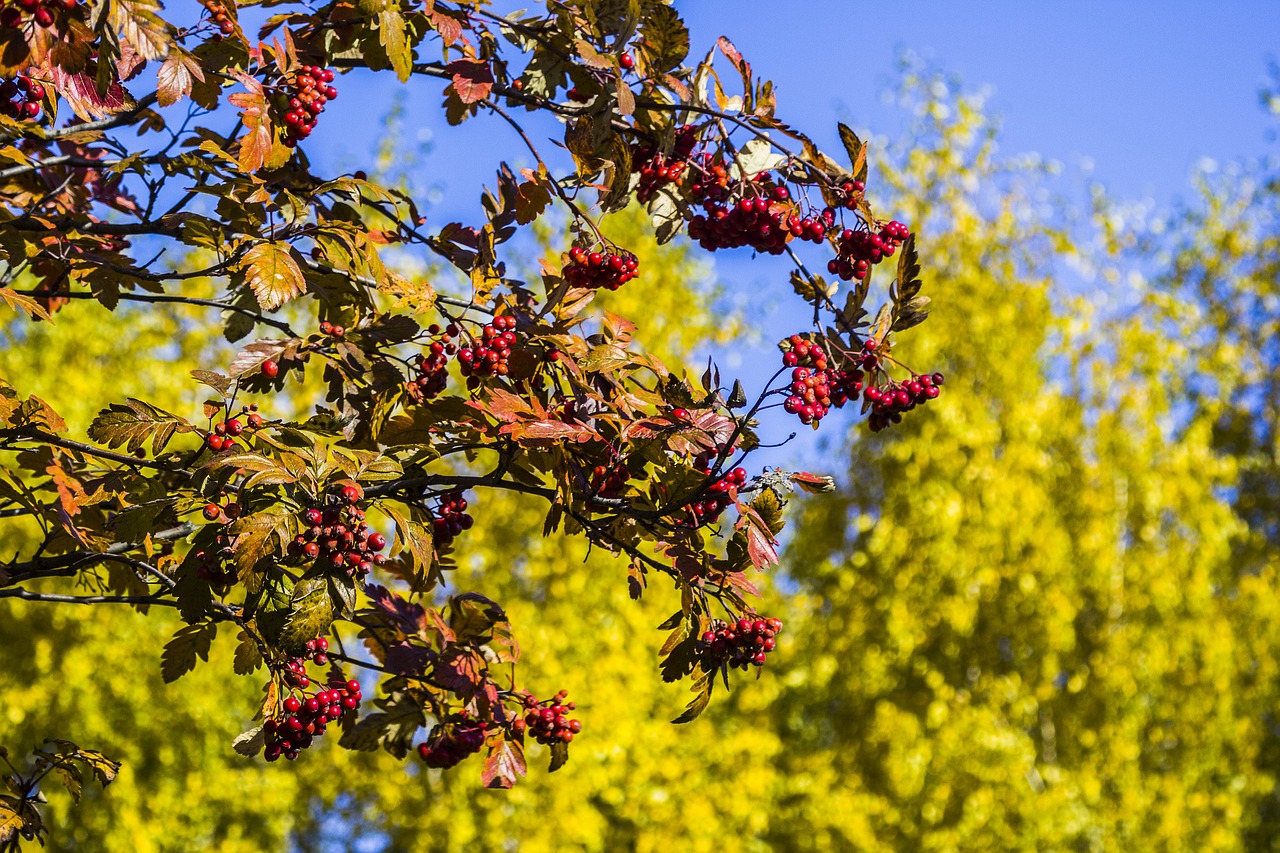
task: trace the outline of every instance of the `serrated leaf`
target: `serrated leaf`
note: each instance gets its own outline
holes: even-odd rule
[[[647,207],[659,244],[668,242],[675,237],[683,223],[683,218],[678,204],[671,194],[663,190],[655,194],[650,200]]]
[[[700,716],[709,703],[715,681],[712,673],[708,673],[704,671],[700,678],[696,681],[692,689],[698,694],[688,705],[683,713],[673,720],[673,723],[679,724],[688,723]]]
[[[257,644],[247,632],[242,630],[239,635],[239,642],[235,651],[233,669],[236,674],[245,675],[252,673],[261,667],[263,663],[261,652]]]
[[[35,299],[24,294],[19,293],[11,288],[5,287],[0,287],[0,298],[11,308],[21,310],[31,316],[38,317],[43,320],[53,322],[52,318],[46,309]]]
[[[561,741],[557,741],[551,745],[550,751],[551,757],[549,772],[554,772],[560,769],[567,763],[569,756],[569,745]]]
[[[165,683],[171,683],[194,668],[198,659],[207,661],[212,641],[216,633],[216,623],[183,626],[165,646],[161,664],[162,677]]]
[[[308,287],[297,262],[293,257],[291,248],[287,244],[268,242],[257,243],[241,259],[239,267],[263,310],[273,310],[305,292]]]
[[[150,60],[160,59],[168,55],[173,41],[172,27],[158,15],[163,6],[156,0],[112,0],[109,4],[109,20],[112,27],[132,48],[141,59]]]
[[[407,82],[412,74],[412,53],[409,36],[404,17],[400,11],[398,2],[385,4],[378,14],[379,26],[378,25],[379,41],[385,51],[391,66],[402,83]]]
[[[195,82],[205,82],[204,73],[199,64],[194,58],[184,53],[174,53],[162,64],[157,74],[157,94],[158,102],[161,107],[168,107],[189,95]]]
[[[480,60],[460,59],[448,64],[445,69],[452,77],[452,86],[462,103],[469,105],[485,100],[489,95],[495,81],[488,63]]]
[[[215,371],[201,370],[191,370],[190,376],[205,385],[213,389],[222,395],[226,396],[232,386],[232,381],[229,377]]]
[[[510,789],[522,777],[528,772],[522,744],[518,741],[507,739],[500,728],[486,739],[487,754],[482,773],[482,781],[486,788]]]
[[[232,747],[238,754],[248,757],[256,756],[265,746],[265,730],[261,724],[251,729],[246,731],[237,736],[232,742]]]
[[[915,234],[910,234],[900,249],[894,290],[896,303],[907,303],[916,297],[922,286],[922,282],[919,277],[921,270],[915,245]]]
[[[335,617],[335,604],[330,592],[328,579],[322,575],[303,579],[295,585],[289,612],[280,635],[279,644],[287,649],[300,649],[310,640],[326,634]]]
[[[648,13],[639,30],[641,39],[636,46],[637,57],[641,62],[643,72],[648,76],[658,76],[678,68],[688,55],[690,46],[689,31],[674,8],[662,5],[649,6]]]
[[[851,128],[840,122],[838,128],[839,135],[849,157],[851,165],[851,172],[855,180],[865,182],[867,174],[867,160],[866,145]]]
[[[88,434],[91,439],[112,448],[124,445],[129,452],[137,452],[150,439],[153,455],[159,455],[175,433],[194,432],[195,428],[184,419],[139,400],[128,398],[124,404],[113,404],[107,409],[100,412],[89,427]]]

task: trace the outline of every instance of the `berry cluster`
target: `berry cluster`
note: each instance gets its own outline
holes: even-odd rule
[[[692,126],[684,125],[677,132],[673,151],[670,156],[663,153],[655,146],[648,144],[635,144],[632,150],[632,171],[640,176],[636,194],[637,199],[643,203],[649,201],[655,193],[668,184],[681,185],[687,166],[687,161],[697,141],[696,131]]]
[[[201,578],[208,581],[218,594],[225,594],[237,580],[238,576],[232,559],[234,554],[228,537],[224,534],[218,534],[211,549],[200,549],[193,553],[196,575]],[[228,506],[236,506],[238,516],[238,506],[233,503]],[[208,506],[204,516],[208,518]]]
[[[576,246],[569,250],[570,262],[564,266],[563,274],[566,281],[573,287],[618,289],[638,275],[638,260],[634,254],[620,249],[606,248],[604,252],[594,251],[589,252],[582,248]]]
[[[732,488],[739,488],[745,484],[748,475],[744,468],[739,467],[728,472],[718,480],[710,485],[700,499],[688,506],[688,510],[692,517],[693,526],[700,526],[714,523],[727,508],[734,502],[729,493]],[[713,462],[718,456],[719,451],[705,451],[694,458],[694,469],[710,476]]]
[[[386,536],[371,530],[370,525],[364,520],[365,514],[357,505],[361,497],[361,490],[349,484],[328,499],[328,506],[307,508],[303,516],[307,529],[295,537],[288,547],[289,556],[326,560],[335,569],[342,568],[357,579],[367,576],[374,566],[384,565],[386,556],[379,553],[387,544]]]
[[[568,719],[566,713],[576,709],[575,703],[563,701],[567,698],[567,691],[561,689],[554,698],[541,703],[533,695],[525,696],[524,703],[527,712],[522,722],[531,736],[541,744],[550,745],[558,742],[569,743],[582,728],[580,720]]]
[[[492,322],[482,327],[480,339],[458,350],[457,357],[463,376],[467,377],[469,388],[476,389],[484,378],[507,375],[509,368],[508,360],[518,339],[515,331],[516,319],[511,315],[501,315],[493,318]]]
[[[39,27],[48,28],[54,25],[60,13],[71,12],[79,6],[78,0],[14,0],[0,11],[0,25],[7,29],[17,29],[23,25],[24,16],[29,15]]]
[[[789,233],[785,226],[784,213],[791,192],[784,186],[774,184],[766,175],[762,179],[740,187],[732,180],[722,187],[718,184],[707,188],[708,194],[704,199],[701,192],[694,194],[694,201],[701,201],[704,213],[697,214],[689,221],[688,230],[690,238],[698,241],[704,249],[711,251],[749,246],[759,252],[777,255],[784,252]],[[730,200],[737,195],[737,202]]]
[[[233,34],[236,29],[236,24],[228,14],[225,7],[220,3],[206,1],[205,5],[211,15],[211,19],[218,31],[213,37],[215,41],[220,41],[225,36]]]
[[[736,623],[729,623],[719,620],[712,620],[707,631],[702,636],[702,644],[714,659],[717,665],[726,665],[745,669],[752,664],[759,666],[764,664],[768,655],[776,646],[776,636],[783,628],[782,622],[775,618],[765,619],[741,617]]]
[[[327,321],[322,321],[319,325],[319,330],[322,334],[327,335],[339,340],[344,339],[346,330],[343,326],[331,323]]]
[[[820,421],[829,411],[833,403],[831,375],[825,350],[820,343],[811,342],[796,334],[783,344],[789,347],[783,354],[783,365],[793,368],[789,395],[783,405],[787,412],[798,415],[801,422],[807,425]]]
[[[590,483],[591,493],[598,497],[613,499],[621,497],[631,476],[629,469],[624,461],[617,461],[610,465],[597,465],[593,468]]]
[[[30,77],[23,75],[19,75],[12,79],[0,82],[0,115],[19,120],[27,119],[34,120],[41,116],[41,101],[45,95],[45,90],[43,85]],[[4,14],[13,11],[11,7],[5,9]]]
[[[454,717],[449,718],[434,727],[427,741],[417,747],[418,753],[428,767],[443,769],[451,768],[478,751],[484,744],[488,727],[488,722],[473,719],[469,713],[464,710]]]
[[[902,414],[939,396],[940,388],[946,378],[940,372],[930,375],[919,375],[906,382],[889,381],[866,389],[864,397],[871,405],[871,413],[868,419],[869,428],[874,432],[882,430],[891,424],[901,423]]]
[[[839,237],[837,258],[828,261],[828,272],[847,281],[854,279],[862,280],[868,275],[871,267],[885,258],[892,256],[900,245],[910,236],[910,230],[901,222],[891,221],[874,233],[868,230],[843,230]]]
[[[258,404],[251,404],[243,412],[246,416],[243,422],[238,418],[228,418],[224,422],[214,425],[213,430],[206,437],[206,447],[215,452],[226,452],[238,448],[235,438],[241,435],[246,428],[255,429],[260,428],[264,422],[262,416],[257,412]]]
[[[289,147],[294,147],[302,140],[308,137],[314,129],[319,115],[327,102],[336,99],[338,92],[332,84],[335,73],[330,69],[323,69],[318,66],[304,66],[295,76],[291,84],[285,86],[284,98],[287,102],[283,120],[287,128],[284,144]]]
[[[455,491],[440,496],[434,512],[433,530],[434,546],[438,551],[450,546],[461,532],[471,528],[474,520],[466,511],[468,504],[461,491]]]
[[[418,375],[410,380],[411,396],[418,400],[430,400],[442,393],[447,388],[448,376],[447,368],[449,357],[458,351],[457,345],[451,341],[459,332],[458,326],[451,323],[442,331],[437,323],[429,326],[427,331],[435,338],[428,347],[427,352],[420,356],[415,365]]]
[[[336,669],[326,688],[300,699],[292,694],[282,703],[285,714],[278,718],[269,718],[264,722],[265,742],[265,759],[275,761],[282,755],[291,760],[296,759],[301,751],[311,746],[314,738],[324,735],[327,725],[340,719],[344,714],[357,712],[362,698],[360,685],[356,680],[343,681]],[[285,681],[301,691],[310,686],[310,680],[305,674],[305,667],[301,658],[293,658],[286,664]],[[327,649],[327,642],[321,638],[308,644],[311,649]],[[314,653],[315,660],[328,659],[322,650]]]

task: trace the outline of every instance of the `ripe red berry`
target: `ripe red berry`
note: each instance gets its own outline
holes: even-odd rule
[[[209,521],[215,521],[220,517],[221,511],[217,504],[209,503],[203,509],[204,518]]]
[[[619,59],[620,66],[625,70],[630,70],[634,68],[634,59],[630,53],[624,53]]]
[[[277,362],[273,360],[267,360],[262,363],[262,373],[269,378],[275,378],[279,372],[279,366]]]

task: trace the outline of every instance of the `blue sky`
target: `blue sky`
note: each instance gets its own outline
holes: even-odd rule
[[[987,89],[989,110],[1000,119],[1000,150],[1009,156],[1032,151],[1064,165],[1068,180],[1100,181],[1118,200],[1154,203],[1158,210],[1191,195],[1189,176],[1198,163],[1253,159],[1280,154],[1273,137],[1277,124],[1260,106],[1259,91],[1268,78],[1268,62],[1280,59],[1280,2],[1190,3],[1186,2],[960,3],[935,0],[905,4],[768,0],[700,0],[676,3],[692,30],[693,57],[701,57],[721,33],[730,37],[759,73],[776,82],[781,119],[803,127],[828,152],[841,152],[834,126],[842,118],[861,132],[892,140],[902,135],[911,117],[885,95],[895,86],[902,51],[913,51],[932,67],[959,76],[966,89]],[[414,172],[414,184],[433,187],[430,217],[437,226],[452,219],[479,220],[479,192],[502,158],[530,165],[517,138],[499,120],[482,116],[454,129],[446,126],[440,108],[442,82],[418,79],[404,97],[404,142],[429,141],[431,149]],[[340,77],[340,96],[306,147],[323,168],[351,170],[365,164],[382,131],[378,120],[400,87],[380,74]],[[748,249],[715,255],[716,274],[739,292],[774,293],[785,303],[787,264],[779,258],[754,262]],[[761,320],[765,342],[716,354],[731,375],[737,365],[772,356],[770,341],[789,333],[799,314],[783,311]],[[803,438],[763,462],[812,457],[819,443]],[[546,137],[559,133],[553,122],[529,125],[545,157],[556,151]],[[770,434],[799,425],[780,413],[765,424]]]

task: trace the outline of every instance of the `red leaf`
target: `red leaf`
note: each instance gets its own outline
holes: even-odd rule
[[[79,118],[86,121],[120,113],[135,106],[135,101],[123,88],[118,78],[113,77],[104,96],[97,93],[96,70],[92,69],[76,72],[67,72],[55,64],[41,69],[57,91],[67,102]]]
[[[509,789],[522,777],[526,775],[527,767],[523,747],[520,742],[507,740],[500,729],[489,736],[486,744],[488,751],[482,774],[482,780],[486,788],[496,788]]]
[[[445,68],[452,76],[454,90],[463,104],[472,104],[483,100],[488,97],[494,82],[494,78],[488,64],[482,61],[467,59],[460,59],[448,64]]]

